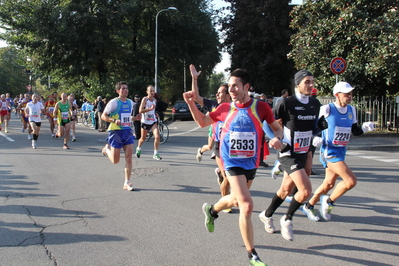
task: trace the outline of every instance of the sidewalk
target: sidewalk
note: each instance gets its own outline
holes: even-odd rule
[[[365,150],[386,151],[399,151],[399,134],[393,133],[368,133],[360,136],[351,136],[348,146],[347,150]]]

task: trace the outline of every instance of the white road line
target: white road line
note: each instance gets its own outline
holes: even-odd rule
[[[183,135],[194,131],[199,129],[201,127],[198,127],[194,128],[191,130],[184,132],[173,134],[168,135],[170,136],[174,136]]]
[[[0,135],[7,139],[8,141],[12,142],[16,141],[6,135],[2,132],[0,132]]]

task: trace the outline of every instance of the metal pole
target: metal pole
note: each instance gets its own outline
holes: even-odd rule
[[[164,11],[175,10],[177,11],[177,8],[173,7],[168,7],[170,8],[160,10],[156,15],[155,35],[155,77],[154,81],[155,85],[155,92],[159,94],[160,94],[160,89],[158,85],[158,17],[160,13]]]

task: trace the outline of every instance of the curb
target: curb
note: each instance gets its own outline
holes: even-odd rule
[[[361,150],[378,151],[399,151],[399,145],[366,145],[348,145],[347,148],[347,150]]]

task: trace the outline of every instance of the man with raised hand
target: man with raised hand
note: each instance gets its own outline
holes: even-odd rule
[[[207,203],[203,204],[202,209],[205,215],[205,226],[209,232],[214,232],[214,221],[218,216],[218,212],[234,206],[240,208],[239,221],[239,225],[243,241],[248,254],[249,260],[251,265],[263,266],[266,265],[260,259],[254,247],[254,238],[253,227],[251,217],[253,209],[253,201],[249,191],[257,170],[261,157],[261,148],[264,141],[264,134],[262,128],[262,123],[265,119],[275,133],[275,137],[269,141],[269,145],[276,149],[281,149],[281,144],[282,130],[274,119],[274,117],[268,104],[257,100],[251,99],[248,94],[250,86],[250,78],[248,73],[242,69],[237,69],[231,73],[228,85],[232,103],[222,103],[216,110],[205,115],[199,111],[195,104],[196,98],[196,94],[192,91],[184,93],[183,96],[189,107],[195,121],[199,126],[204,127],[219,121],[224,121],[221,134],[220,152],[226,175],[229,181],[231,188],[231,193],[221,198],[216,204],[212,205]]]

